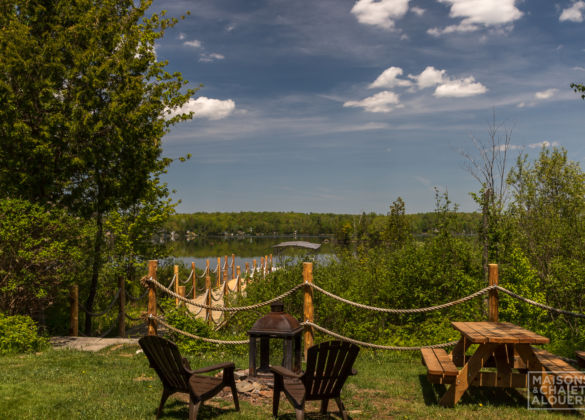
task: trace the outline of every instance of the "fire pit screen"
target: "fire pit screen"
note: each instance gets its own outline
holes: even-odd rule
[[[283,339],[283,360],[282,365],[286,368],[295,372],[300,372],[301,335],[303,328],[294,317],[287,313],[283,313],[283,306],[282,302],[276,302],[271,305],[271,311],[266,315],[255,322],[253,326],[248,332],[250,338],[249,345],[249,376],[257,376],[257,372],[269,373],[269,352],[270,348],[269,343],[270,338]],[[257,339],[260,338],[260,367],[256,369]]]

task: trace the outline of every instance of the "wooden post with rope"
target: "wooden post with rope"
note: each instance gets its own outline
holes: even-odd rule
[[[232,278],[235,278],[235,255],[236,254],[232,253],[231,260],[231,274]]]
[[[192,267],[192,278],[193,292],[192,299],[195,300],[196,298],[197,282],[197,278],[195,262],[193,262],[191,263]]]
[[[498,294],[498,290],[490,290],[488,297],[488,320],[491,322],[498,322],[499,318],[498,311],[499,299]],[[498,285],[499,279],[498,268],[498,264],[488,264],[489,275],[488,277],[490,286]]]
[[[148,294],[148,305],[147,309],[148,319],[148,335],[157,335],[157,326],[156,321],[149,316],[157,316],[156,293],[156,289],[153,283],[149,283],[148,286],[149,289]],[[148,276],[156,281],[157,278],[157,270],[158,260],[149,260],[148,267]]]
[[[79,295],[79,289],[78,285],[72,285],[70,291],[70,327],[69,336],[77,337],[79,333],[78,325],[79,305],[78,301]]]
[[[212,289],[211,286],[211,279],[209,269],[209,260],[207,260],[206,263],[206,268],[205,285],[207,292],[207,296],[205,300],[205,305],[210,306],[212,301],[211,298]],[[211,313],[209,308],[205,308],[206,314],[206,319],[209,323],[210,321],[210,315]]]
[[[125,337],[125,306],[126,302],[125,283],[125,279],[122,275],[119,278],[119,306],[118,329],[118,337]]]
[[[216,287],[220,287],[221,283],[221,257],[218,257],[217,260],[217,274],[216,272],[217,282]]]
[[[175,293],[179,294],[179,269],[178,265],[174,265],[174,270],[175,288]],[[179,300],[180,299],[176,298],[175,299],[176,306],[180,305],[179,304]]]
[[[313,264],[310,262],[303,262],[303,280],[305,284],[304,289],[304,321],[313,322],[314,320],[313,293],[313,288],[306,283],[313,283]],[[306,361],[308,348],[313,345],[314,337],[314,331],[312,326],[304,326],[304,356]]]
[[[186,293],[186,286],[179,286],[178,289],[178,294],[182,297],[184,298]],[[184,306],[184,301],[180,300],[177,297],[177,299],[179,302],[179,306]]]
[[[242,267],[238,266],[236,268],[236,277],[237,289],[238,295],[241,291],[241,282],[240,278],[241,274],[241,268]]]

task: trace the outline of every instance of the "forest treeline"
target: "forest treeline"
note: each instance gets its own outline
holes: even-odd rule
[[[352,238],[361,239],[365,237],[374,238],[385,230],[388,220],[388,215],[374,213],[350,214],[282,212],[196,212],[194,213],[180,213],[171,216],[165,225],[165,231],[170,232],[175,232],[179,235],[192,236],[262,236],[285,235],[313,236],[322,235],[334,235],[342,242]],[[436,212],[430,212],[405,215],[413,235],[433,233],[436,225]],[[463,234],[476,235],[481,218],[481,213],[456,213],[457,230]]]

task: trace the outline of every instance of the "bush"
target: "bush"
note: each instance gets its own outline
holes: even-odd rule
[[[38,351],[48,346],[48,341],[45,337],[40,337],[37,332],[37,327],[34,321],[28,316],[17,315],[11,316],[0,313],[0,355],[9,354],[31,352]]]

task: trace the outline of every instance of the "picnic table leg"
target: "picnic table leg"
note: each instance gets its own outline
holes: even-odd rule
[[[491,356],[498,345],[493,343],[489,343],[485,344],[481,344],[466,364],[462,368],[457,376],[455,381],[445,393],[439,402],[440,405],[453,407],[457,403],[465,392],[469,387],[483,366],[486,360]]]
[[[496,365],[497,373],[497,382],[496,380],[497,386],[512,387],[512,377],[513,357],[511,365],[510,362],[508,351],[509,350],[506,345],[499,345],[494,352],[494,357]],[[513,356],[513,349],[512,354]]]
[[[469,341],[463,336],[457,343],[454,348],[450,355],[452,361],[457,367],[461,367],[465,365],[465,354],[467,350],[470,345]]]
[[[555,384],[555,376],[547,372],[547,371],[538,360],[529,344],[517,344],[517,350],[519,355],[525,362],[528,370],[534,372],[541,372],[541,383],[540,390],[550,404],[552,408],[568,408],[567,404],[560,404],[557,399],[554,393],[554,388],[550,386],[546,386],[546,384]]]

